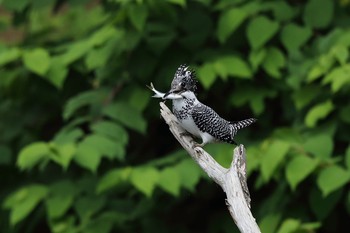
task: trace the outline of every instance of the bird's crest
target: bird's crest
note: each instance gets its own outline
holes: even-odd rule
[[[181,64],[175,73],[171,86],[172,88],[176,88],[181,82],[183,88],[194,92],[197,90],[197,82],[196,78],[195,71],[189,68],[190,67],[185,64]]]

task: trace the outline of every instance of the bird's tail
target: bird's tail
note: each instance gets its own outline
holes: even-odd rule
[[[234,131],[237,132],[238,130],[246,127],[257,121],[258,120],[254,118],[251,118],[247,119],[239,121],[234,122],[230,122],[232,127],[233,127]]]

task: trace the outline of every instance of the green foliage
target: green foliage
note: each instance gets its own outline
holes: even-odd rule
[[[152,81],[158,90],[167,91],[176,68],[184,62],[195,68],[200,85],[198,98],[231,121],[255,116],[259,122],[237,134],[237,142],[245,144],[248,154],[248,179],[252,200],[252,210],[263,232],[341,232],[350,214],[350,194],[347,188],[350,181],[350,104],[349,100],[350,82],[350,39],[348,1],[317,0],[299,1],[222,0],[218,1],[154,0],[138,1],[91,1],[87,0],[57,1],[3,0],[1,4],[0,31],[0,164],[2,172],[0,226],[3,232],[54,232],[58,233],[101,232],[231,232],[233,224],[224,204],[222,193],[178,145],[159,116],[158,100],[152,99],[150,91],[144,86]],[[204,147],[224,166],[230,166],[233,145],[215,144]]]

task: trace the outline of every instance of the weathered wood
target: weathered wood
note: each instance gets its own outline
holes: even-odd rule
[[[196,147],[192,137],[187,134],[185,130],[181,128],[176,118],[165,104],[161,102],[160,104],[161,108],[161,115],[169,126],[170,130],[172,133],[182,146],[190,155],[195,161],[207,174],[211,178],[223,189],[227,196],[226,203],[230,213],[234,221],[241,233],[259,233],[261,232],[250,210],[250,198],[246,180],[246,158],[244,146],[240,145],[234,149],[233,160],[229,169],[223,167],[218,163],[217,163],[213,157],[200,147]]]

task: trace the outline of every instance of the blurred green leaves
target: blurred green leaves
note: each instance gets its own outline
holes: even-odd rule
[[[39,203],[47,194],[47,188],[42,185],[36,185],[32,185],[23,187],[11,195],[6,199],[4,203],[4,207],[11,210],[10,219],[10,225],[14,225],[28,216]]]
[[[247,37],[249,41],[250,45],[253,50],[257,49],[261,47],[271,39],[277,31],[279,27],[279,23],[275,22],[264,16],[258,16],[252,19],[247,27]]]
[[[5,12],[1,15],[0,58],[0,163],[3,175],[1,196],[5,197],[2,229],[7,232],[38,231],[40,226],[46,226],[53,232],[156,232],[167,232],[196,231],[215,232],[233,227],[220,219],[227,211],[213,201],[220,199],[217,187],[206,184],[202,171],[184,152],[164,129],[164,122],[159,119],[158,101],[150,98],[151,94],[144,85],[152,82],[162,90],[168,88],[177,66],[185,62],[195,69],[201,87],[198,98],[229,120],[238,120],[252,116],[258,118],[258,123],[237,134],[237,141],[246,145],[249,174],[248,184],[254,204],[254,211],[263,232],[312,232],[336,229],[332,219],[339,219],[338,226],[344,222],[345,211],[349,212],[349,194],[346,189],[350,181],[350,140],[349,67],[350,31],[346,26],[350,18],[346,2],[308,0],[296,3],[288,1],[189,1],[181,0],[159,1],[101,1],[92,3],[88,1],[5,1],[1,3]],[[217,144],[205,146],[221,164],[230,165],[232,145]],[[187,218],[189,209],[192,217],[202,214],[209,201],[214,207],[202,229],[193,229],[193,218]],[[179,221],[177,207],[181,207],[184,214]],[[174,219],[173,228],[164,227],[169,220]]]

